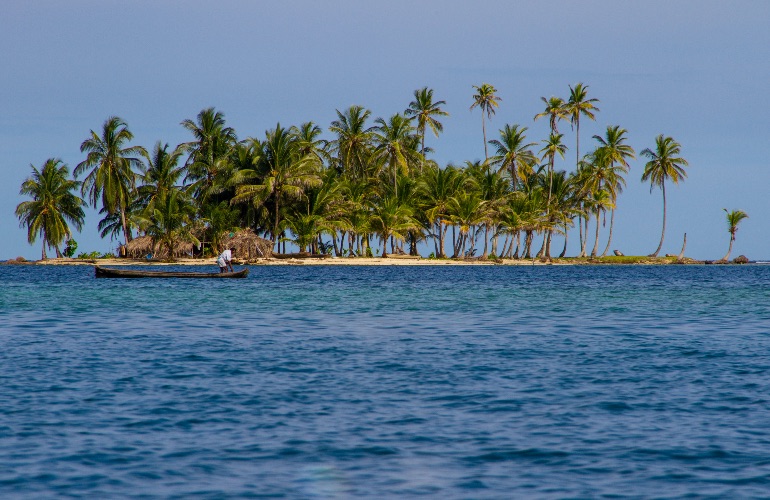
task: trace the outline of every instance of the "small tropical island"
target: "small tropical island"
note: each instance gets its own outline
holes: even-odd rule
[[[686,234],[679,255],[660,255],[666,234],[666,188],[684,182],[689,166],[676,139],[661,134],[637,155],[645,161],[640,180],[662,194],[662,226],[659,244],[648,256],[626,256],[612,247],[615,212],[637,153],[628,143],[628,130],[613,124],[581,150],[580,120],[596,120],[600,108],[583,82],[569,87],[566,97],[542,97],[543,111],[532,118],[549,122],[550,134],[538,140],[528,137],[526,125],[506,124],[488,140],[487,123],[502,102],[494,86],[485,83],[472,87],[469,109],[480,114],[485,159],[441,166],[431,158],[430,136],[439,137],[448,114],[430,87],[415,90],[405,109],[387,117],[372,118],[372,111],[357,105],[338,111],[325,133],[314,121],[284,128],[280,123],[260,137],[240,138],[221,112],[211,107],[180,123],[191,135],[190,141],[172,147],[160,140],[150,148],[131,143],[135,139],[126,122],[115,115],[107,118],[100,129],[90,131],[79,146],[84,159],[72,169],[55,156],[48,159],[23,182],[19,193],[30,198],[16,206],[16,216],[27,231],[30,245],[42,240],[41,263],[143,263],[210,264],[221,249],[233,247],[239,263],[472,264],[645,264],[701,263],[685,257]],[[100,210],[99,236],[120,242],[115,254],[79,253],[71,229],[83,230],[86,205]],[[741,210],[725,211],[730,244],[724,257],[707,263],[749,262],[745,256],[730,260],[738,226],[748,215]],[[569,235],[579,238],[579,255],[566,255]],[[558,128],[565,123],[574,131],[574,144]],[[574,157],[574,169],[556,170],[556,161],[571,163]]]

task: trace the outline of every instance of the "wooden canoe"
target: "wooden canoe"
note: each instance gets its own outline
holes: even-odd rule
[[[212,273],[194,272],[153,271],[129,269],[122,269],[106,268],[95,266],[95,274],[96,278],[216,278],[220,279],[227,278],[246,278],[249,271],[247,268],[240,271],[228,273],[222,273],[216,272]]]

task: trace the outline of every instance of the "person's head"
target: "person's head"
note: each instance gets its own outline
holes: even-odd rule
[[[236,248],[235,247],[231,247],[230,249],[231,253],[235,253],[236,252]]]

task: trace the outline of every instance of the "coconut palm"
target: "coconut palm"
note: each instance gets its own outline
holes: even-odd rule
[[[448,215],[447,208],[450,199],[458,193],[463,179],[458,169],[450,165],[443,169],[434,164],[426,169],[418,184],[418,190],[421,208],[429,222],[435,226],[434,239],[436,243],[436,256],[446,258],[444,241],[447,229]]]
[[[414,91],[414,99],[405,111],[405,116],[417,119],[417,131],[420,138],[421,144],[420,152],[424,158],[426,152],[425,147],[425,138],[426,128],[430,128],[436,137],[443,131],[443,124],[435,117],[444,117],[450,115],[440,107],[447,104],[442,100],[433,102],[433,90],[425,87]],[[420,165],[424,167],[424,160]]]
[[[182,146],[190,153],[186,163],[187,171],[185,182],[192,181],[194,193],[200,204],[205,204],[211,197],[220,193],[223,183],[222,176],[229,177],[231,171],[229,161],[231,153],[237,142],[237,137],[234,129],[226,126],[224,114],[212,107],[201,110],[198,114],[195,121],[188,119],[181,122],[182,126],[193,134],[194,140]],[[217,202],[222,200],[213,200]]]
[[[728,231],[730,234],[730,241],[727,253],[720,261],[727,262],[729,259],[736,236],[735,236],[738,229],[738,226],[742,220],[750,217],[744,211],[740,210],[730,211],[728,213],[727,209],[723,209],[725,212],[728,225]]]
[[[15,213],[20,222],[20,226],[26,226],[28,230],[28,243],[33,244],[39,235],[42,240],[42,260],[46,259],[46,246],[54,248],[58,257],[62,257],[59,247],[66,239],[70,239],[72,235],[68,222],[73,224],[79,232],[84,222],[85,215],[83,209],[86,202],[72,192],[80,187],[80,182],[69,179],[69,169],[59,158],[50,158],[45,162],[40,170],[30,164],[33,174],[22,183],[19,195],[29,195],[33,200],[20,203],[16,208]]]
[[[458,194],[450,199],[447,208],[450,220],[459,227],[460,235],[455,244],[453,258],[466,255],[466,245],[473,235],[475,227],[479,224],[483,223],[488,217],[487,204],[480,196],[477,191],[460,191]],[[474,241],[471,241],[471,250],[474,245]]]
[[[177,188],[173,188],[155,200],[145,213],[145,222],[146,232],[152,239],[154,244],[166,247],[170,260],[174,257],[176,245],[182,241],[187,241],[197,245],[199,241],[192,233],[192,222],[195,212],[194,204],[182,190]]]
[[[375,147],[373,152],[375,160],[383,163],[392,174],[393,184],[397,191],[397,180],[399,171],[404,175],[408,174],[410,165],[414,164],[416,156],[413,146],[413,134],[415,130],[408,118],[400,114],[394,114],[387,122],[382,118],[377,118],[373,130],[373,139]]]
[[[524,179],[533,173],[533,166],[537,162],[536,158],[531,149],[536,143],[526,143],[526,139],[525,132],[529,129],[515,125],[510,125],[506,124],[500,131],[500,140],[495,139],[489,142],[496,148],[495,156],[490,159],[490,164],[499,166],[500,170],[504,170],[508,172],[511,178],[512,189],[516,190],[519,177]]]
[[[686,178],[685,168],[689,164],[684,158],[680,157],[682,146],[671,137],[666,137],[662,134],[656,137],[656,145],[654,151],[648,148],[644,149],[640,154],[651,159],[645,165],[644,171],[641,180],[650,182],[650,190],[657,186],[661,188],[663,197],[663,221],[661,238],[658,247],[650,256],[656,258],[663,245],[666,225],[666,198],[665,183],[669,178],[675,185]]]
[[[403,204],[394,196],[389,196],[372,205],[371,210],[371,229],[379,235],[383,244],[382,253],[382,257],[387,257],[386,248],[387,241],[392,237],[398,240],[404,240],[408,231],[414,229],[416,224],[412,216],[412,210],[407,206]]]
[[[273,242],[278,244],[279,229],[284,202],[300,199],[304,194],[306,189],[321,185],[322,181],[317,172],[317,163],[309,155],[301,156],[294,144],[288,131],[277,124],[276,128],[267,132],[264,147],[263,159],[257,167],[255,179],[256,183],[239,185],[236,189],[236,195],[231,199],[231,204],[251,202],[255,207],[263,206],[268,202],[272,203],[273,215],[272,234]]]
[[[155,144],[152,154],[144,153],[146,164],[141,166],[141,171],[138,176],[142,183],[137,190],[137,200],[146,207],[151,205],[155,200],[164,196],[172,189],[181,187],[181,179],[185,169],[184,165],[179,165],[179,161],[184,153],[184,149],[181,145],[169,152],[169,143],[163,144],[159,141]]]
[[[544,111],[535,115],[534,120],[545,117],[549,117],[549,125],[551,130],[551,134],[554,135],[558,134],[558,121],[566,119],[570,116],[569,115],[563,98],[553,96],[549,98],[541,97],[541,100],[545,103],[546,107]]]
[[[118,117],[112,116],[105,121],[100,135],[91,130],[89,138],[82,142],[79,150],[87,154],[86,159],[77,165],[74,171],[75,178],[90,169],[91,169],[83,181],[81,191],[84,195],[88,193],[90,204],[95,207],[99,201],[109,214],[119,213],[125,242],[130,241],[132,236],[126,218],[126,212],[134,196],[136,174],[133,169],[142,165],[137,156],[147,153],[141,146],[126,146],[126,142],[133,140],[133,135],[124,121]]]
[[[338,119],[332,122],[329,130],[337,136],[330,144],[331,151],[335,156],[335,160],[340,171],[353,179],[362,179],[367,176],[368,165],[371,152],[372,129],[366,126],[366,122],[372,112],[360,106],[352,106],[343,113],[337,110]]]
[[[482,114],[482,127],[484,144],[485,160],[488,159],[488,154],[486,133],[484,115],[486,112],[487,117],[491,119],[495,112],[501,98],[497,96],[495,87],[489,84],[484,83],[480,86],[472,86],[477,91],[473,96],[474,103],[470,106],[470,110],[472,110],[476,107],[480,107]]]
[[[301,156],[310,156],[322,164],[330,159],[328,151],[329,141],[319,138],[323,132],[321,128],[311,121],[303,123],[299,127],[295,126],[291,127],[289,132],[296,144],[298,152]]]
[[[623,176],[628,173],[630,166],[627,160],[635,158],[635,150],[629,145],[625,144],[627,131],[619,126],[608,126],[604,137],[596,135],[592,137],[599,142],[600,153],[608,163],[609,174],[607,177],[608,181],[607,188],[611,195],[613,207],[611,211],[609,235],[607,244],[601,256],[605,256],[609,250],[612,239],[614,224],[614,217],[617,204],[617,197],[625,185],[625,180]]]
[[[570,92],[570,96],[564,108],[568,116],[576,131],[576,167],[579,162],[580,154],[579,155],[580,123],[581,116],[585,116],[591,120],[595,120],[595,113],[600,109],[593,104],[600,101],[594,98],[588,99],[587,94],[588,86],[578,82],[575,87],[569,86]]]
[[[555,162],[555,158],[558,154],[563,160],[567,148],[561,141],[563,134],[551,134],[548,139],[543,141],[544,146],[541,150],[543,160],[548,159],[548,194],[546,202],[546,216],[553,222],[550,218],[551,205],[553,188],[553,178]],[[549,230],[547,234],[544,247],[545,257],[550,259],[550,255],[551,231]]]

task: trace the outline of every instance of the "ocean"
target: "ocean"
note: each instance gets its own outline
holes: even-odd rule
[[[88,266],[0,266],[0,498],[53,498],[272,498],[303,499],[390,498],[492,499],[521,498],[770,498],[770,266],[741,266],[427,266],[359,267],[335,266],[254,266],[246,280],[146,280],[96,279]]]

